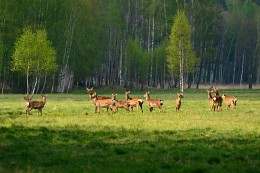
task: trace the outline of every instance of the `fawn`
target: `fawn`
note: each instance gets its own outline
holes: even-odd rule
[[[38,109],[38,116],[40,111],[41,116],[42,114],[42,110],[46,103],[46,99],[47,97],[43,95],[42,96],[42,100],[40,101],[34,101],[29,98],[27,97],[29,96],[24,97],[24,99],[26,102],[26,115],[28,114],[30,115],[31,113],[29,112],[33,109]]]
[[[213,98],[216,103],[217,101],[217,110],[220,111],[222,110],[222,104],[223,100],[219,93],[217,88],[215,86],[211,92],[215,93],[215,96]]]
[[[144,98],[145,97],[149,107],[150,111],[151,112],[152,112],[154,107],[158,107],[160,112],[162,112],[162,110],[163,100],[157,99],[153,99],[153,101],[150,97],[150,93],[148,92],[147,92],[144,94]]]
[[[141,108],[142,114],[143,112],[142,106],[143,104],[143,100],[139,98],[131,98],[129,97],[130,91],[126,91],[125,94],[126,99],[129,103],[130,104],[131,112],[133,111],[133,107],[136,107],[138,111],[139,106]]]
[[[117,94],[112,94],[112,96],[116,101],[116,104],[115,105],[118,110],[118,108],[122,108],[127,109],[125,110],[129,112],[130,110],[129,109],[130,105],[129,101],[125,100],[116,100],[116,99]]]
[[[179,111],[181,107],[181,100],[183,97],[183,93],[177,93],[177,97],[178,96],[175,102],[176,111]]]
[[[110,99],[98,100],[97,98],[97,94],[95,93],[94,92],[91,96],[91,98],[95,106],[95,113],[99,113],[100,115],[101,108],[108,108],[106,109],[110,108],[113,114],[114,113],[118,110],[117,109],[116,106],[115,108],[116,102],[116,101],[113,96],[113,95],[112,93],[112,98]]]
[[[226,94],[223,94],[222,97],[224,101],[225,99],[226,105],[226,109],[230,108],[231,105],[233,109],[237,109],[236,106],[237,98],[233,97],[235,96],[230,96],[228,99]]]
[[[213,98],[211,94],[211,91],[207,90],[208,94],[208,99],[210,103],[210,109],[212,112],[213,108],[215,112],[215,109],[217,106],[216,98],[215,97]]]

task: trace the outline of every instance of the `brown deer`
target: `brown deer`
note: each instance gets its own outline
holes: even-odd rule
[[[151,112],[152,112],[154,107],[158,107],[160,112],[164,111],[162,110],[163,100],[159,99],[152,99],[150,98],[150,94],[151,93],[147,92],[144,94],[144,98],[145,97],[149,107],[150,111]]]
[[[130,109],[131,113],[133,111],[133,107],[136,107],[138,112],[140,106],[142,112],[143,114],[142,104],[143,106],[143,100],[139,98],[132,98],[129,96],[130,92],[131,91],[126,91],[125,94],[126,101],[128,101],[130,105]]]
[[[178,96],[175,102],[176,111],[179,111],[181,107],[181,100],[183,97],[183,93],[177,93],[177,97]]]
[[[106,109],[110,108],[113,114],[114,113],[117,111],[116,105],[115,107],[116,104],[116,100],[112,97],[111,99],[98,100],[97,98],[97,94],[95,93],[94,92],[91,96],[91,98],[95,106],[95,113],[99,113],[100,115],[101,108],[108,108]],[[113,97],[113,94],[112,95]]]
[[[236,104],[237,100],[238,99],[233,96],[231,96],[228,98],[226,94],[223,94],[222,97],[224,101],[225,99],[226,105],[226,109],[230,108],[231,105],[233,109],[237,109]]]
[[[34,101],[29,98],[27,97],[29,96],[24,97],[24,99],[26,102],[26,115],[29,114],[29,115],[31,114],[31,110],[34,109],[38,109],[38,116],[40,111],[41,116],[42,114],[42,110],[46,103],[46,99],[47,97],[43,95],[42,96],[42,100],[40,101]]]
[[[111,97],[107,96],[97,96],[97,99],[100,100],[107,99],[111,99]],[[86,86],[86,89],[87,91],[90,96],[90,98],[93,93],[93,87],[91,88],[87,88]]]
[[[216,98],[215,97],[213,98],[211,94],[211,91],[207,90],[208,94],[208,99],[210,103],[210,110],[212,111],[214,108],[214,112],[217,106]]]
[[[115,105],[117,109],[119,108],[123,108],[127,111],[129,112],[130,110],[129,109],[130,105],[129,101],[125,100],[116,100],[116,99],[117,94],[112,94],[112,96],[116,101],[116,104]]]
[[[97,95],[97,99],[99,100],[110,99],[112,98],[108,96],[101,96]],[[93,94],[93,87],[91,88],[87,88],[86,86],[86,89],[91,99],[91,95]],[[95,106],[95,103],[92,98],[93,105],[94,104]],[[107,106],[107,112],[109,108]],[[96,114],[96,109],[95,112]]]
[[[216,103],[217,101],[217,110],[220,111],[222,110],[222,104],[223,100],[219,93],[217,88],[215,86],[211,92],[215,93],[215,96],[213,98]]]

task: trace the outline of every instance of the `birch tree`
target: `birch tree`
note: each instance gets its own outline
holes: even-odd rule
[[[12,56],[12,70],[20,72],[26,76],[27,92],[28,96],[30,89],[29,76],[34,76],[35,77],[33,86],[31,90],[31,94],[33,95],[39,78],[42,74],[46,74],[51,73],[55,71],[57,67],[56,62],[56,52],[52,47],[50,41],[47,40],[47,34],[45,30],[38,30],[37,32],[33,32],[30,28],[25,28],[23,34],[19,38],[15,44],[15,50]]]
[[[184,75],[185,71],[189,72],[193,72],[196,62],[195,53],[192,49],[191,38],[191,27],[187,18],[183,10],[179,10],[174,18],[174,23],[172,27],[171,32],[169,39],[169,44],[167,48],[167,53],[168,53],[166,58],[167,62],[167,66],[170,74],[174,77],[178,78],[179,80],[180,92],[184,93],[183,92],[184,88]]]

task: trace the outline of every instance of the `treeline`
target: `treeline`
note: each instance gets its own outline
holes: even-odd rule
[[[15,43],[23,32],[24,27],[31,27],[36,31],[40,29],[45,29],[49,40],[56,51],[58,68],[55,73],[42,76],[38,79],[36,92],[68,92],[75,86],[96,85],[118,85],[135,88],[152,87],[167,89],[178,86],[178,78],[171,76],[167,69],[166,60],[168,40],[173,22],[173,18],[178,9],[183,9],[192,27],[192,40],[193,48],[199,61],[194,74],[185,73],[185,82],[188,86],[195,85],[198,89],[200,84],[249,84],[249,89],[254,84],[258,84],[260,77],[260,3],[256,0],[194,0],[188,1],[180,0],[77,0],[1,0],[0,5],[0,83],[2,91],[19,92],[26,92],[26,76],[12,70],[12,56],[15,50]],[[29,82],[34,83],[34,74],[31,74]]]

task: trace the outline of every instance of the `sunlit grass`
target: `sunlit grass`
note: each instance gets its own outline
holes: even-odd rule
[[[185,90],[185,97],[182,101],[181,112],[176,112],[174,107],[177,91],[151,91],[151,98],[159,98],[164,100],[163,113],[156,109],[151,114],[145,101],[144,106],[144,113],[137,112],[135,108],[133,113],[128,113],[122,108],[115,115],[103,108],[101,114],[95,114],[93,105],[88,96],[84,91],[73,94],[49,94],[42,116],[37,116],[37,110],[33,110],[31,116],[25,116],[25,103],[22,95],[0,95],[0,171],[9,172],[259,172],[259,168],[260,118],[260,90],[225,90],[228,95],[235,95],[238,99],[238,110],[226,110],[224,102],[222,112],[214,112],[209,110],[206,90]],[[142,97],[145,92],[133,91],[131,97]],[[100,93],[108,95],[117,92],[97,90]],[[124,99],[123,93],[118,93],[118,99]],[[34,99],[40,99],[40,95],[35,95]]]

